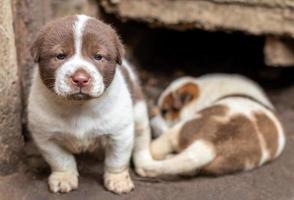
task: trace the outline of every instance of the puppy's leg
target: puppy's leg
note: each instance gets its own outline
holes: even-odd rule
[[[182,123],[175,125],[173,128],[169,129],[165,132],[158,138],[151,142],[151,154],[154,159],[159,160],[166,158],[166,156],[175,151],[178,149],[178,135],[182,127]]]
[[[142,100],[135,104],[134,109],[135,131],[135,140],[133,156],[133,160],[135,167],[136,172],[140,175],[141,167],[142,167],[146,165],[150,165],[153,160],[150,151],[151,132],[150,130],[148,114],[147,107],[146,103]]]
[[[47,161],[51,168],[51,174],[48,181],[49,187],[51,191],[55,193],[57,192],[61,192],[65,193],[78,188],[78,173],[76,163],[73,155],[68,152],[53,142],[49,140],[35,139],[35,141],[43,157]]]
[[[215,151],[213,147],[209,142],[202,140],[197,140],[191,145],[186,149],[180,153],[169,159],[159,161],[155,161],[148,166],[148,165],[143,166],[141,175],[147,177],[154,177],[164,175],[177,175],[186,174],[190,173],[195,172],[210,162],[215,158]]]
[[[134,136],[134,128],[133,124],[129,125],[118,133],[110,135],[110,140],[108,145],[106,149],[105,168],[104,179],[104,184],[107,189],[115,193],[120,194],[129,192],[135,187],[130,177],[129,172],[129,163],[132,151]]]

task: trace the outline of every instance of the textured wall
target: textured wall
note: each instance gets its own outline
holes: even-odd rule
[[[243,31],[254,34],[264,34],[287,35],[294,37],[294,26],[293,22],[294,16],[294,5],[293,1],[287,0],[205,0],[150,0],[146,1],[138,0],[101,0],[100,3],[107,13],[113,13],[123,20],[128,20],[128,19],[146,22],[152,26],[162,26],[182,30],[198,28],[206,30],[218,30],[239,31]]]
[[[13,27],[13,21],[11,5],[11,0],[1,0],[0,3],[0,69],[0,92],[1,96],[0,105],[0,175],[12,173],[17,169],[17,163],[21,156],[20,152],[23,146],[23,139],[21,135],[21,110],[20,87],[17,70],[17,65],[15,43]]]
[[[27,101],[27,97],[29,90],[30,82],[30,78],[34,64],[32,59],[30,53],[29,49],[36,35],[39,30],[46,22],[50,20],[51,16],[51,5],[50,7],[51,0],[42,1],[38,0],[12,0],[13,6],[13,12],[15,36],[17,53],[17,59],[18,63],[21,86],[23,107],[25,108]],[[24,119],[25,122],[25,116]]]

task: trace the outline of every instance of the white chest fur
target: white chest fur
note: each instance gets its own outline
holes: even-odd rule
[[[91,145],[96,141],[92,139],[99,136],[111,134],[117,134],[118,130],[129,124],[133,121],[133,110],[131,98],[127,86],[119,69],[118,68],[113,81],[103,96],[99,98],[83,102],[63,100],[57,97],[43,85],[40,79],[37,71],[36,71],[31,91],[28,108],[29,120],[29,125],[32,132],[34,132],[34,137],[40,136],[60,141],[60,143],[70,143],[69,146],[82,146],[78,149],[84,149]]]

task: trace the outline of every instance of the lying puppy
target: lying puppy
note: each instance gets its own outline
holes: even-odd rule
[[[221,175],[240,171],[250,170],[260,166],[278,157],[281,153],[285,144],[285,138],[283,129],[279,120],[275,114],[272,105],[260,87],[251,81],[241,76],[233,75],[216,74],[193,78],[187,77],[176,80],[163,92],[158,101],[159,113],[152,121],[153,128],[159,132],[164,131],[164,133],[151,144],[151,152],[153,157],[159,161],[151,163],[145,166],[141,175],[153,177],[163,175],[190,174],[200,170],[201,172],[216,175]]]
[[[106,149],[104,184],[107,189],[118,194],[131,191],[134,187],[128,171],[129,162],[134,144],[135,130],[139,137],[138,142],[141,136],[147,142],[150,134],[147,110],[136,75],[129,64],[123,60],[124,49],[122,44],[114,30],[109,26],[98,20],[82,15],[67,17],[51,22],[41,30],[31,49],[32,56],[38,65],[33,77],[31,91],[29,96],[28,111],[29,128],[34,140],[43,156],[50,166],[52,171],[49,180],[49,186],[52,192],[68,192],[78,187],[78,173],[74,154],[95,149],[101,138],[107,142]],[[145,146],[138,144],[137,155],[144,156],[148,151],[139,152]]]

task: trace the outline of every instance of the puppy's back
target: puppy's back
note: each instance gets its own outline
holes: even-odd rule
[[[202,169],[203,172],[218,175],[239,171],[250,170],[260,166],[274,159],[280,155],[285,145],[285,138],[283,129],[279,120],[275,114],[271,110],[256,102],[246,98],[238,97],[231,97],[226,99],[223,99],[199,112],[198,116],[187,122],[181,128],[178,139],[180,150],[181,152],[197,140],[203,140],[211,144],[216,156],[212,161]]]

